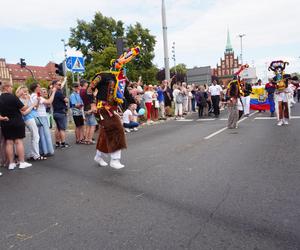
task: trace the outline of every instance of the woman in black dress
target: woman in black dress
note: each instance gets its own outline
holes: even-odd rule
[[[15,146],[19,161],[19,168],[26,168],[33,165],[24,161],[24,152],[23,139],[25,136],[25,124],[22,117],[21,111],[27,110],[26,108],[18,98],[12,94],[12,84],[8,82],[4,82],[1,87],[2,89],[2,93],[0,97],[0,116],[9,118],[1,122],[2,134],[6,142],[6,152],[9,163],[9,170],[13,170],[16,166],[16,164],[14,161],[14,144]]]

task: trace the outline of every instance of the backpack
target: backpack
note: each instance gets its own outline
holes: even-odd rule
[[[178,93],[176,97],[176,103],[178,104],[182,104],[183,102],[183,95],[180,93]]]

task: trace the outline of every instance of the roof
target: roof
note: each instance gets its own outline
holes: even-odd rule
[[[55,73],[55,63],[51,62],[50,62],[45,66],[32,66],[30,65],[26,66],[26,68],[22,68],[19,64],[7,64],[7,67],[9,71],[12,76],[13,81],[19,81],[17,80],[23,81],[32,76],[30,72],[27,68],[30,69],[33,73],[36,79],[39,80],[46,80],[50,81],[58,78],[56,74]]]

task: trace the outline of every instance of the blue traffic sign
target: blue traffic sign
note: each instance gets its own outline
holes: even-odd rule
[[[68,57],[66,61],[66,65],[67,69],[73,72],[84,72],[85,70],[84,65],[84,61],[83,57]]]

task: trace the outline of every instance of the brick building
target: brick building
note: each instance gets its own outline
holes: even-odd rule
[[[12,82],[11,74],[10,73],[5,60],[6,59],[0,58],[0,80],[1,82],[6,81]]]
[[[0,81],[9,81],[13,83],[25,83],[26,79],[31,78],[32,76],[29,70],[23,68],[18,64],[10,64],[6,63],[5,59],[1,58],[0,59]],[[51,80],[56,80],[61,78],[60,76],[56,75],[55,70],[56,70],[55,65],[55,63],[51,62],[50,62],[45,66],[26,66],[26,68],[30,69],[32,72],[34,76],[37,81],[41,80],[45,80],[49,82],[53,81]]]
[[[234,73],[241,65],[239,62],[239,58],[237,57],[235,58],[234,52],[231,44],[229,32],[228,30],[227,35],[227,41],[226,48],[224,54],[224,58],[220,58],[220,64],[217,64],[217,67],[212,70],[212,75],[219,78],[220,83],[226,84],[229,80],[233,78]]]

